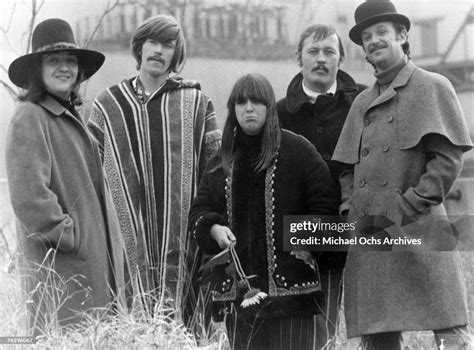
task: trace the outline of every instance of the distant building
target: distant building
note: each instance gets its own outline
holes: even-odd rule
[[[95,36],[96,45],[128,48],[131,34],[135,28],[147,18],[158,13],[168,13],[176,17],[183,26],[187,40],[190,54],[196,56],[244,59],[289,59],[294,57],[295,45],[302,30],[310,24],[319,23],[332,24],[341,34],[346,50],[346,63],[352,70],[367,69],[363,51],[349,40],[347,33],[353,24],[353,15],[358,3],[341,0],[296,0],[289,2],[285,0],[138,0],[133,2],[123,2],[105,17]],[[433,71],[437,71],[447,76],[451,80],[458,91],[474,91],[474,49],[473,40],[474,8],[460,2],[435,6],[430,3],[410,3],[402,2],[397,5],[400,12],[408,14],[413,24],[409,34],[412,58],[419,65]],[[99,20],[98,16],[79,19],[76,24],[78,36],[82,42],[93,32]]]
[[[474,91],[474,5],[466,12],[442,16],[438,15],[418,20],[413,21],[413,30],[410,31],[410,37],[416,45],[413,46],[412,53],[414,59],[420,65],[429,70],[436,71],[448,77],[458,91]]]
[[[183,26],[191,54],[202,56],[212,56],[261,59],[292,58],[294,53],[294,46],[301,31],[308,25],[319,22],[331,23],[342,32],[347,32],[349,28],[349,14],[353,9],[329,0],[312,1],[300,0],[290,2],[283,0],[195,0],[160,1],[140,0],[132,3],[123,2],[105,17],[95,36],[95,42],[103,46],[112,45],[127,46],[133,29],[147,18],[158,13],[169,13],[176,17]],[[77,35],[82,42],[92,33],[99,20],[99,14],[95,17],[80,18],[76,24]],[[360,52],[353,50],[358,58],[362,59]]]

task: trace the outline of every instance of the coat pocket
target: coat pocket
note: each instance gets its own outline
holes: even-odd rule
[[[402,192],[398,189],[396,192],[396,198],[398,205],[399,208],[403,216],[415,216],[423,214],[419,212],[418,212],[404,196]]]
[[[455,250],[458,244],[458,234],[451,223],[442,204],[438,205],[433,205],[429,207],[424,211],[420,213],[408,202],[401,192],[397,192],[397,200],[400,206],[402,213],[400,232],[404,238],[415,238],[419,239],[418,245],[412,245],[405,250],[415,249],[419,251],[450,251]]]

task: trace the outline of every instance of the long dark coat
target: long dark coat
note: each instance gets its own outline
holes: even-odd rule
[[[301,72],[296,75],[289,84],[285,97],[277,102],[277,111],[281,127],[303,136],[309,140],[316,148],[327,164],[335,186],[335,190],[340,199],[339,176],[345,168],[352,168],[353,166],[331,160],[335,148],[352,103],[358,94],[365,89],[365,85],[357,84],[349,74],[339,69],[336,78],[337,86],[335,94],[331,96],[323,94],[317,97],[315,103],[311,103],[302,86],[303,76]],[[338,269],[342,270],[345,263],[346,253],[336,253],[332,252],[319,257],[319,270]]]
[[[286,97],[277,102],[277,110],[280,123],[282,128],[289,130],[306,138],[313,144],[326,162],[328,166],[337,190],[339,193],[339,177],[345,165],[331,160],[335,148],[350,108],[357,95],[367,87],[365,85],[357,84],[350,75],[339,69],[336,77],[337,85],[336,91],[333,96],[323,95],[318,96],[315,103],[311,103],[302,86],[303,77],[301,72],[296,75],[290,83],[287,90]]]
[[[453,88],[446,78],[417,68],[413,63],[409,62],[401,70],[386,90],[380,95],[378,83],[360,94],[353,104],[332,159],[355,165],[354,172],[343,174],[341,181],[343,198],[350,206],[349,220],[359,220],[368,215],[382,215],[399,224],[402,215],[439,214],[445,213],[442,201],[462,169],[462,152],[471,148],[471,143],[462,111]],[[458,252],[350,252],[347,258],[345,276],[345,309],[348,337],[390,331],[439,329],[467,324],[466,292]]]
[[[90,137],[82,121],[49,96],[38,104],[23,102],[19,104],[11,121],[8,132],[6,157],[8,181],[12,205],[17,219],[17,233],[20,257],[19,262],[23,286],[33,302],[28,302],[30,312],[39,311],[39,319],[34,326],[36,332],[47,324],[46,308],[56,311],[61,325],[79,321],[76,312],[98,307],[104,307],[124,290],[124,250],[117,219],[103,175],[97,145]],[[54,301],[40,294],[46,291],[53,294],[53,286],[61,284],[60,280],[69,281],[63,288],[65,294]],[[46,287],[33,292],[40,282],[45,283]],[[48,274],[49,266],[56,272]]]
[[[251,165],[251,158],[259,153],[258,148],[252,150],[241,144],[238,130],[235,143],[238,149],[244,149],[243,153],[235,158],[229,175],[221,167],[214,171],[208,171],[219,166],[221,161],[217,156],[212,159],[201,181],[198,192],[190,211],[190,222],[200,247],[208,254],[217,254],[220,250],[215,240],[210,237],[210,229],[214,223],[229,226],[236,236],[236,246],[244,271],[248,275],[257,275],[251,282],[255,288],[259,288],[270,296],[264,301],[265,307],[253,307],[247,312],[251,315],[257,314],[259,318],[285,317],[293,315],[312,315],[320,312],[316,300],[321,289],[317,267],[313,268],[308,262],[312,259],[306,251],[309,260],[305,261],[290,252],[283,250],[283,215],[330,215],[337,211],[337,199],[333,190],[333,185],[327,166],[315,148],[305,138],[282,129],[282,140],[277,158],[266,171],[255,173]],[[236,289],[236,278],[226,275],[223,268],[215,268],[213,272],[213,286],[214,315],[220,315],[227,302],[234,302],[241,315],[243,311],[239,306],[241,297]]]

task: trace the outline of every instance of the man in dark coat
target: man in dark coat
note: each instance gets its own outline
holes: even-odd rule
[[[282,128],[290,130],[305,137],[314,145],[325,161],[329,168],[339,199],[340,193],[339,176],[344,168],[344,164],[330,160],[353,100],[366,87],[355,82],[351,76],[339,68],[345,57],[344,48],[339,36],[333,27],[325,25],[312,25],[302,32],[300,37],[296,53],[296,58],[301,70],[291,81],[287,90],[287,96],[277,103],[277,110]],[[323,312],[317,316],[318,335],[325,334],[327,336],[318,336],[318,340],[324,340],[324,344],[334,338],[342,288],[342,274],[346,253],[332,253],[328,252],[317,258],[320,271],[323,289],[325,293],[325,305],[321,305]]]
[[[461,171],[463,153],[471,149],[472,145],[462,110],[451,83],[443,76],[420,69],[409,60],[408,31],[411,23],[407,17],[398,13],[391,2],[369,1],[360,5],[355,12],[356,24],[349,33],[351,40],[362,46],[369,62],[375,67],[376,82],[357,97],[352,106],[334,153],[333,160],[355,165],[353,171],[344,172],[340,179],[343,198],[349,207],[349,220],[363,220],[368,216],[385,217],[395,223],[396,230],[386,230],[391,237],[408,233],[404,223],[407,217],[425,218],[429,222],[446,213],[442,202]],[[446,349],[472,349],[472,337],[468,325],[466,293],[458,252],[445,251],[439,252],[401,249],[394,245],[389,252],[364,251],[349,251],[345,271],[345,311],[348,337],[361,336],[364,349],[403,349],[401,331],[433,330],[437,345]],[[415,230],[422,241],[434,233],[433,227],[429,230]]]

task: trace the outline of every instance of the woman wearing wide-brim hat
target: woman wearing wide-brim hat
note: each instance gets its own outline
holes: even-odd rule
[[[74,106],[80,104],[79,85],[94,74],[104,62],[104,56],[98,52],[79,48],[76,44],[70,24],[60,19],[49,19],[37,24],[32,37],[32,53],[19,57],[11,63],[8,73],[12,82],[25,91],[19,96],[20,101],[10,122],[7,140],[6,163],[11,202],[17,221],[17,233],[19,245],[19,265],[23,289],[26,294],[30,329],[33,334],[49,333],[53,327],[80,322],[81,312],[96,308],[104,308],[114,300],[121,300],[120,293],[123,289],[123,247],[117,219],[103,175],[98,147],[90,136]]]

